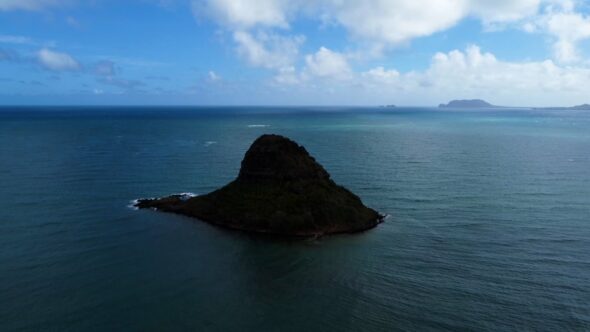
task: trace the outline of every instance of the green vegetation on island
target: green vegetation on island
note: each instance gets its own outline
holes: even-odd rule
[[[358,232],[372,228],[383,220],[383,216],[363,204],[359,197],[333,181],[328,173],[304,148],[288,138],[277,135],[263,135],[256,140],[245,154],[238,177],[224,187],[205,195],[188,198],[181,195],[173,195],[165,198],[139,200],[136,206],[140,208],[149,208],[191,216],[212,224],[247,231],[296,236],[318,236],[328,234]]]

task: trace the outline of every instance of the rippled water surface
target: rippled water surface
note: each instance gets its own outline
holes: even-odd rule
[[[590,331],[590,112],[506,110],[500,111],[444,111],[411,108],[378,113],[376,109],[286,109],[264,108],[164,109],[118,108],[0,109],[0,331],[99,331],[112,330],[141,331],[183,330],[210,331],[360,331],[497,330]],[[207,193],[236,177],[242,156],[252,141],[262,133],[282,133],[303,144],[339,182],[358,194],[366,204],[392,216],[376,229],[360,234],[299,241],[290,241],[226,231],[185,217],[128,208],[129,200],[182,192]]]

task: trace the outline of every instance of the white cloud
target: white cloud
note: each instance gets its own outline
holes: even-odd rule
[[[514,94],[519,91],[518,95],[522,96],[522,92],[535,92],[577,89],[571,80],[573,72],[566,68],[559,67],[551,61],[513,63],[500,61],[492,53],[482,53],[479,47],[471,46],[464,51],[455,50],[448,53],[437,53],[433,58],[430,68],[422,73],[413,73],[407,76],[419,79],[414,84],[425,84],[430,89],[456,94],[462,92],[468,94]],[[577,80],[585,79],[582,75],[578,75]]]
[[[0,0],[0,11],[19,10],[40,10],[51,6],[60,5],[64,3],[70,1],[56,0]]]
[[[581,59],[577,47],[579,42],[590,37],[590,18],[575,11],[576,3],[572,0],[391,0],[291,0],[201,0],[202,5],[216,22],[231,31],[239,55],[251,65],[274,70],[273,82],[278,85],[297,85],[299,89],[326,93],[343,98],[365,94],[368,100],[375,100],[384,95],[389,103],[391,96],[408,100],[429,100],[435,104],[450,98],[472,97],[491,98],[492,102],[519,105],[553,100],[572,101],[585,99],[583,87],[590,85],[590,69],[583,65],[563,66],[558,63],[569,63]],[[483,52],[476,46],[434,55],[429,67],[425,70],[402,73],[395,69],[380,66],[361,72],[353,71],[353,63],[380,54],[383,50],[449,29],[468,17],[477,18],[486,29],[520,26],[526,31],[544,33],[554,37],[554,58],[558,60],[511,62],[501,61],[492,54]],[[326,46],[304,57],[301,65],[299,51],[304,38],[289,36],[292,21],[302,17],[318,21],[319,26],[327,27],[340,26],[368,53],[363,56],[350,51],[339,52]],[[529,96],[531,100],[525,100],[522,96]]]
[[[221,80],[221,76],[220,76],[213,71],[209,71],[208,74],[208,78],[211,82],[215,82]]]
[[[290,66],[295,62],[298,54],[300,45],[304,42],[305,38],[302,36],[287,37],[271,33],[260,32],[255,35],[244,31],[236,31],[233,35],[234,40],[238,46],[237,50],[239,55],[243,57],[247,62],[254,66],[272,69],[277,69]]]
[[[388,44],[397,44],[406,42],[418,37],[427,36],[446,29],[457,23],[460,19],[466,15],[466,8],[463,0],[438,0],[432,1],[400,0],[378,0],[360,1],[354,0],[342,1],[334,0],[329,2],[329,15],[348,30],[351,34],[357,38]]]
[[[284,0],[207,0],[203,1],[193,0],[192,4],[194,13],[200,17],[202,11],[206,11],[217,20],[224,23],[239,29],[250,28],[256,26],[277,27],[288,28],[287,16],[288,1]]]
[[[578,44],[582,41],[590,38],[590,16],[584,15],[576,11],[576,4],[579,3],[572,0],[545,0],[546,4],[542,13],[538,15],[530,17],[522,23],[522,29],[529,33],[540,33],[547,34],[553,38],[552,42],[553,58],[562,63],[574,63],[583,59],[578,50]]]
[[[393,84],[399,81],[400,77],[400,73],[396,70],[387,70],[380,66],[375,68],[374,68],[362,73],[361,75],[364,79],[380,84]]]
[[[315,54],[310,54],[305,57],[306,68],[305,69],[305,73],[316,77],[325,78],[344,79],[349,78],[352,71],[346,58],[343,54],[336,52],[322,46]]]
[[[510,106],[575,105],[588,102],[587,88],[590,84],[590,68],[582,66],[560,66],[551,60],[539,61],[515,62],[502,61],[491,53],[484,52],[477,46],[471,46],[463,50],[455,50],[445,53],[436,53],[432,58],[429,67],[424,70],[401,73],[395,69],[390,69],[379,66],[362,72],[349,72],[347,81],[332,75],[325,75],[322,80],[313,80],[311,75],[297,75],[291,71],[289,77],[306,77],[296,81],[298,89],[296,96],[314,104],[318,99],[328,104],[368,104],[433,105],[457,98],[483,98],[495,104]],[[331,69],[323,72],[337,74],[339,70]]]
[[[550,60],[530,62],[507,62],[499,60],[491,53],[483,53],[478,46],[472,46],[463,51],[456,50],[446,53],[437,53],[433,58],[429,68],[420,72],[411,72],[401,75],[399,79],[389,81],[389,87],[393,86],[409,96],[416,98],[420,96],[426,96],[434,102],[433,98],[443,101],[450,98],[486,98],[495,103],[514,106],[528,106],[538,104],[569,104],[586,102],[587,95],[586,88],[590,83],[590,68],[584,67],[559,66]],[[381,79],[380,84],[385,83]]]
[[[47,48],[55,47],[57,42],[49,40],[42,42],[26,36],[16,35],[0,35],[0,43],[5,44],[24,45],[33,46],[37,46]]]
[[[473,1],[469,1],[469,12],[478,17],[485,23],[493,23],[519,20],[529,16],[535,15],[538,11],[541,4],[541,0],[477,0]]]
[[[299,84],[302,80],[300,76],[297,72],[294,66],[287,66],[289,67],[285,67],[279,68],[278,73],[274,76],[274,81],[280,85],[292,85]]]
[[[56,52],[45,48],[40,50],[37,54],[37,59],[40,64],[45,68],[50,70],[59,71],[78,70],[82,67],[74,58],[69,55],[65,53]]]
[[[15,44],[19,44],[26,45],[35,44],[31,38],[23,36],[7,35],[0,35],[0,43]]]
[[[565,13],[552,13],[547,16],[545,24],[547,31],[558,39],[554,45],[554,50],[555,56],[559,61],[566,62],[572,62],[580,60],[580,56],[577,49],[577,43],[585,39],[590,38],[590,17],[584,16],[578,13],[570,12]]]
[[[274,78],[274,82],[280,85],[292,85],[308,83],[314,84],[314,78],[331,82],[338,81],[345,81],[353,78],[353,72],[350,66],[346,55],[338,52],[333,51],[325,47],[320,47],[316,53],[305,55],[305,65],[302,71],[298,72],[294,66],[287,66],[278,68],[277,73]]]
[[[246,30],[253,27],[278,28],[289,28],[289,22],[299,16],[307,16],[315,19],[323,25],[330,22],[341,25],[353,36],[359,40],[394,45],[407,42],[419,37],[427,36],[450,28],[466,17],[471,16],[479,18],[484,24],[503,23],[519,20],[537,13],[542,0],[426,0],[422,1],[410,0],[312,0],[193,0],[193,9],[199,17],[206,13],[220,24],[234,30]],[[552,2],[568,0],[543,0]]]
[[[450,63],[465,71],[446,70],[446,74],[452,76],[463,75],[461,79],[477,77],[473,84],[479,86],[490,84],[490,80],[501,80],[503,84],[496,87],[503,90],[512,85],[522,86],[529,84],[539,89],[551,90],[553,84],[569,89],[574,88],[568,83],[572,77],[580,79],[586,71],[585,67],[562,67],[552,62],[534,62],[512,63],[499,61],[491,53],[483,53],[476,48],[437,55],[428,71],[402,74],[395,70],[378,67],[356,75],[352,69],[354,62],[381,55],[383,50],[449,29],[465,18],[470,17],[480,20],[485,28],[503,28],[519,26],[528,32],[546,33],[554,38],[553,57],[560,63],[574,63],[582,58],[577,47],[580,41],[590,38],[590,17],[575,11],[579,2],[572,0],[410,0],[290,0],[192,0],[194,4],[223,27],[231,31],[239,55],[251,65],[275,70],[274,83],[293,84],[307,82],[315,78],[344,80],[354,78],[367,82],[379,82],[387,84],[404,81],[408,83],[408,77],[415,77],[413,84],[422,88],[435,86],[443,79],[436,79],[435,71],[442,71],[445,65]],[[341,26],[362,48],[361,53],[349,50],[344,54],[324,46],[315,53],[306,55],[301,69],[299,50],[304,40],[304,36],[290,36],[291,23],[301,17],[317,21],[318,25],[324,27]],[[549,78],[560,83],[537,82],[526,77],[549,75],[542,70],[550,70],[560,75]],[[520,70],[525,70],[523,77],[515,74]],[[511,75],[509,69],[515,69]]]

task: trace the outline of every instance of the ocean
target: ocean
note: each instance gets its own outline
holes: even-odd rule
[[[231,108],[54,107],[42,108],[6,107],[0,108],[0,331],[489,331],[590,331],[590,112],[513,109],[493,110],[442,110],[425,108]],[[264,133],[284,134],[302,144],[331,174],[333,179],[361,197],[365,204],[389,216],[383,224],[365,233],[300,240],[281,239],[226,230],[187,217],[131,208],[131,200],[187,192],[203,195],[235,179],[244,153],[255,138]]]

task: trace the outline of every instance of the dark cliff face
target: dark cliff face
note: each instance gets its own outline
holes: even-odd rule
[[[225,186],[208,194],[188,199],[178,196],[173,196],[157,199],[140,200],[137,205],[140,208],[150,208],[192,216],[213,224],[247,231],[300,236],[314,236],[333,233],[355,232],[372,228],[382,220],[382,216],[375,211],[365,206],[358,197],[346,189],[334,183],[325,169],[301,146],[285,137],[274,135],[263,135],[257,139],[246,153],[237,179]]]
[[[308,180],[327,181],[330,177],[323,167],[312,158],[305,148],[287,138],[277,135],[264,135],[255,140],[247,152],[241,164],[241,168],[237,180],[240,181],[281,181]]]

